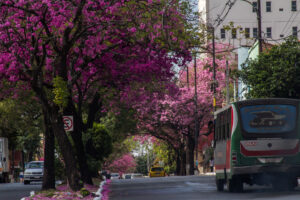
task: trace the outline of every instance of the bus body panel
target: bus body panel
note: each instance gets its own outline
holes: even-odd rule
[[[263,156],[278,156],[291,155],[295,155],[300,152],[299,151],[299,139],[275,139],[269,138],[271,139],[253,140],[246,140],[240,141],[241,154],[244,156],[248,156],[249,157],[254,156],[258,157]]]
[[[271,183],[277,175],[294,179],[300,175],[300,130],[297,124],[300,124],[299,100],[292,101],[283,99],[275,99],[274,102],[271,98],[266,100],[259,100],[257,105],[257,101],[244,101],[243,104],[249,105],[254,107],[258,105],[258,110],[265,105],[266,109],[270,110],[269,105],[280,107],[282,105],[295,106],[297,109],[297,119],[294,133],[284,134],[279,133],[272,134],[272,126],[282,126],[286,123],[281,119],[285,118],[281,115],[265,111],[263,114],[268,121],[267,123],[257,120],[252,120],[252,126],[260,128],[258,125],[266,126],[266,124],[271,126],[270,131],[261,136],[255,133],[252,135],[248,133],[248,135],[243,134],[245,131],[242,125],[240,109],[242,107],[238,102],[231,104],[231,106],[219,112],[215,116],[216,123],[215,132],[216,136],[215,137],[215,156],[216,180],[223,180],[224,183],[238,177],[244,182],[251,184],[261,184]],[[223,139],[222,132],[219,128],[224,123],[219,123],[223,120],[224,113],[228,112],[231,110],[230,137]],[[271,120],[272,116],[276,120]],[[273,178],[269,178],[269,175],[274,177]],[[286,120],[295,120],[295,118]]]
[[[215,162],[215,168],[217,175],[222,177],[223,179],[224,177],[224,170],[226,170],[226,173],[230,173],[230,140],[226,140],[228,141],[223,141],[218,143],[216,146],[214,158]]]

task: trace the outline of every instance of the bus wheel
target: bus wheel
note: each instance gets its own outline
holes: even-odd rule
[[[229,179],[227,183],[227,185],[229,192],[242,192],[243,190],[243,183],[241,179],[237,177],[232,177],[232,179]]]
[[[223,191],[224,189],[224,180],[222,179],[216,179],[216,184],[218,192],[219,191]]]
[[[227,179],[227,187],[229,191],[230,192],[234,192],[235,188],[234,180],[233,179],[229,179],[228,181]]]
[[[296,187],[298,186],[298,180],[299,179],[295,178],[289,177],[291,178],[287,178],[286,182],[286,186],[287,188],[286,189],[290,191],[293,191],[295,188]]]
[[[294,190],[295,186],[296,188],[298,184],[297,178],[290,178],[286,177],[288,178],[277,179],[279,180],[273,182],[272,185],[272,186],[274,190],[285,191],[290,191]]]

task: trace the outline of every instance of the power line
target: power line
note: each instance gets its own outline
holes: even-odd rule
[[[288,38],[292,36],[290,35],[288,35],[288,36],[277,39],[271,39],[273,38],[269,39],[264,39],[267,41],[274,41],[274,42],[287,39]],[[300,31],[299,29],[297,32],[298,34]],[[300,24],[299,22],[298,26]],[[278,44],[280,44],[279,42]]]
[[[284,33],[286,28],[294,14],[296,13],[294,11],[285,25],[281,33]]]
[[[300,13],[298,10],[297,14],[292,21],[288,29],[286,29],[290,31],[288,33],[288,35],[292,35],[289,33],[292,33],[292,30],[289,30],[290,29],[293,24],[293,23],[299,14]],[[297,26],[299,25],[298,23]]]
[[[217,27],[224,21],[231,9],[233,7],[237,0],[228,0],[223,9],[220,15],[219,14],[217,18],[213,24],[213,26]],[[227,6],[228,6],[228,8],[224,16],[221,15],[223,15],[225,11]]]

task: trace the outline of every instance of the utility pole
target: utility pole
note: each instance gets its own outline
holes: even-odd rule
[[[226,73],[225,71],[226,75],[225,78],[226,76],[226,105],[229,105],[230,101],[229,90],[229,71],[228,60],[226,60]]]
[[[196,69],[197,67],[196,58],[197,60],[196,56],[196,52],[195,54],[194,61],[194,72],[195,76],[194,78],[195,94],[194,99],[195,97],[195,145],[196,153],[195,151],[196,155],[196,167],[198,170],[198,140],[199,132],[198,128],[199,130],[198,123],[198,111],[197,98],[198,100],[197,95],[197,69]]]
[[[258,37],[259,49],[259,53],[261,53],[263,49],[262,48],[262,34],[261,19],[261,0],[257,0],[257,12],[258,28]]]
[[[190,144],[189,143],[189,138],[191,133],[192,135],[190,126],[188,126],[188,133],[189,135],[185,137],[186,143],[186,175],[193,175],[191,174],[190,173],[190,167],[194,167],[192,166],[190,166],[190,159],[195,159],[190,157],[190,153],[188,149]],[[188,90],[190,89],[189,84],[189,68],[187,65],[187,82]]]
[[[216,70],[215,55],[215,42],[214,27],[211,27],[212,35],[212,47],[213,53],[212,51],[213,61],[213,111],[216,111],[216,89],[217,85],[216,78]]]

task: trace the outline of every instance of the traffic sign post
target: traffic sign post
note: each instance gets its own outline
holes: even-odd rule
[[[67,131],[73,131],[74,129],[74,125],[73,116],[63,116],[64,130]]]

